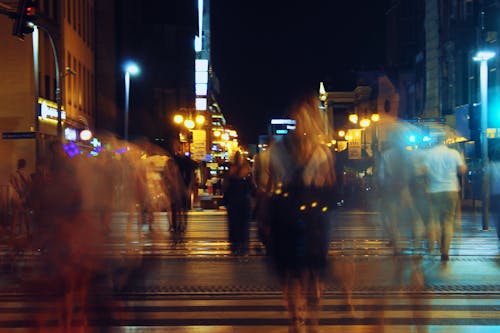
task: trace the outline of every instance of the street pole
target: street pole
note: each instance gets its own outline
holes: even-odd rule
[[[129,62],[125,65],[124,69],[125,73],[125,89],[124,122],[124,140],[128,140],[129,109],[130,85],[130,76],[138,74],[140,71],[139,67],[133,62]]]
[[[495,53],[490,51],[479,51],[472,60],[480,62],[480,85],[481,107],[481,130],[480,137],[481,147],[482,169],[483,172],[482,177],[482,191],[483,195],[482,200],[482,226],[483,230],[488,230],[489,226],[489,169],[488,146],[487,128],[488,112],[488,60],[495,56]]]
[[[55,95],[57,106],[57,136],[60,140],[62,137],[62,100],[61,95],[60,78],[59,59],[56,46],[53,38],[50,32],[44,27],[39,25],[34,25],[43,30],[47,35],[50,42],[53,53],[54,60],[55,66],[55,74],[56,84]]]
[[[125,102],[124,123],[124,140],[128,140],[128,128],[129,108],[129,102],[130,82],[130,73],[127,69],[127,71],[125,71]]]
[[[489,169],[488,146],[487,128],[488,108],[488,67],[487,60],[481,60],[480,65],[480,78],[481,100],[481,132],[480,136],[481,146],[481,154],[483,165],[483,169],[482,190],[483,194],[482,211],[482,226],[483,230],[488,230],[489,226]]]
[[[34,98],[34,120],[35,142],[35,166],[38,166],[40,155],[40,137],[39,110],[38,106],[39,90],[39,78],[38,74],[39,68],[39,31],[36,25],[32,34],[33,57],[34,69],[35,95]]]

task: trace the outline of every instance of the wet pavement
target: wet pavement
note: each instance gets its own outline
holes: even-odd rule
[[[453,239],[449,262],[441,262],[439,253],[426,253],[407,240],[403,254],[394,256],[384,237],[378,232],[375,213],[344,211],[336,214],[336,224],[330,248],[330,263],[327,277],[319,332],[474,332],[483,333],[498,332],[500,321],[500,251],[494,228],[485,232],[481,227],[481,214],[463,211],[460,227]],[[225,211],[193,211],[190,215],[188,230],[181,241],[158,229],[165,225],[164,221],[155,225],[162,236],[143,230],[139,239],[123,245],[117,230],[110,245],[108,270],[95,283],[94,292],[105,296],[113,305],[107,319],[96,317],[90,321],[93,332],[121,333],[126,332],[287,332],[286,311],[283,306],[281,291],[269,260],[258,248],[259,243],[252,230],[252,251],[248,257],[230,256],[225,238]],[[0,332],[27,332],[33,325],[30,321],[30,307],[39,304],[36,295],[28,292],[22,278],[13,279],[4,274],[0,280]],[[355,311],[350,311],[346,304],[346,291],[351,289]],[[27,260],[36,263],[36,255]],[[133,246],[135,251],[122,251]],[[46,332],[51,332],[49,324]]]

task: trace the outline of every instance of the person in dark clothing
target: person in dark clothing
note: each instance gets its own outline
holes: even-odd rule
[[[251,202],[250,204],[252,189],[251,170],[249,164],[244,159],[240,152],[236,152],[232,163],[224,180],[223,188],[224,196],[224,201],[227,210],[229,227],[228,225],[230,247],[232,255],[244,255],[248,254],[249,236],[249,227],[251,211]]]
[[[169,225],[169,230],[176,233],[184,231],[186,224],[186,214],[187,210],[186,205],[186,198],[188,195],[188,190],[185,183],[178,166],[174,158],[168,158],[165,165],[163,177],[166,190],[170,203],[170,208],[168,214],[170,226]]]
[[[187,212],[191,208],[191,195],[193,191],[195,179],[194,171],[195,171],[197,167],[197,163],[189,157],[182,154],[175,154],[174,159],[177,165],[185,186],[187,190],[183,193],[182,202],[182,209]]]
[[[289,332],[300,332],[300,324],[306,323],[306,316],[309,323],[308,332],[317,332],[318,318],[321,297],[327,265],[328,247],[329,247],[330,213],[335,206],[334,198],[335,171],[333,154],[325,144],[321,144],[325,126],[316,97],[300,101],[292,111],[292,119],[296,119],[296,130],[274,144],[270,149],[270,159],[269,164],[272,195],[269,211],[271,215],[270,220],[270,246],[269,251],[282,288],[290,320]]]

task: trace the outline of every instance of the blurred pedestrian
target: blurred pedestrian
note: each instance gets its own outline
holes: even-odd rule
[[[225,177],[223,184],[224,202],[227,210],[228,222],[228,236],[230,244],[231,254],[236,255],[243,256],[248,254],[249,246],[249,234],[251,211],[251,199],[253,183],[251,176],[251,169],[249,164],[239,150],[234,155],[233,160]]]
[[[429,251],[432,252],[434,248],[434,244],[436,240],[440,241],[441,261],[449,261],[449,252],[453,233],[457,210],[460,203],[460,187],[459,178],[466,172],[466,167],[463,156],[456,150],[445,145],[446,136],[439,134],[436,138],[436,144],[425,152],[423,156],[423,162],[428,180],[428,191],[431,204],[430,211],[430,215],[431,223],[435,228],[439,228],[440,239],[437,238],[438,232],[432,232],[433,227],[431,227],[430,237],[428,240]]]
[[[189,157],[179,151],[177,151],[174,156],[174,159],[177,165],[186,190],[181,193],[182,196],[181,199],[182,204],[181,209],[183,214],[187,214],[187,213],[192,207],[192,199],[194,195],[196,184],[195,171],[198,166],[196,162]],[[179,229],[182,233],[187,227],[187,219],[183,219],[179,225]]]
[[[388,234],[390,243],[393,248],[395,254],[400,254],[401,250],[401,231],[411,229],[413,236],[417,236],[415,231],[418,217],[410,190],[410,186],[415,178],[416,173],[411,152],[406,149],[407,142],[405,128],[395,123],[388,131],[388,140],[385,148],[380,154],[376,169],[376,176],[381,197],[380,200],[381,205],[380,210],[383,224]]]
[[[169,231],[177,233],[183,231],[186,224],[187,214],[185,201],[188,194],[188,190],[179,169],[179,167],[173,157],[168,157],[163,172],[163,179],[167,195],[169,197],[170,205],[168,214],[169,220]]]
[[[274,189],[270,210],[271,234],[270,254],[273,259],[275,269],[282,287],[290,321],[289,332],[299,332],[300,325],[308,321],[308,332],[317,332],[318,319],[327,263],[330,224],[329,222],[330,212],[334,206],[334,197],[331,191],[335,183],[335,172],[333,155],[324,141],[325,125],[319,106],[317,96],[308,96],[293,106],[291,116],[296,122],[296,129],[273,144],[270,150],[270,180]]]
[[[268,187],[268,184],[271,184],[269,180],[270,173],[269,166],[269,150],[267,149],[260,152],[254,156],[254,162],[252,166],[252,173],[256,192],[255,199],[255,205],[253,209],[253,216],[257,223],[257,232],[259,239],[266,249],[266,252],[269,244],[270,230],[269,212],[268,211],[272,192],[272,188]]]
[[[490,209],[492,213],[493,220],[495,223],[497,234],[498,239],[500,240],[500,144],[496,143],[493,147],[490,159],[489,167],[490,175]]]
[[[55,296],[61,310],[60,317],[61,325],[67,332],[71,331],[72,322],[75,314],[75,299],[80,295],[84,295],[90,276],[88,267],[89,263],[85,254],[95,239],[94,235],[87,237],[88,227],[81,218],[82,200],[82,191],[77,175],[75,160],[69,158],[64,151],[60,141],[55,141],[50,144],[50,159],[48,163],[48,173],[40,189],[39,198],[40,211],[37,217],[38,231],[37,235],[42,261],[40,276],[41,289],[36,291],[41,293],[48,292]]]
[[[31,178],[26,169],[26,160],[22,158],[17,160],[17,167],[15,172],[10,177],[9,183],[10,187],[12,213],[11,230],[12,235],[16,233],[16,229],[17,227],[21,233],[23,227],[24,227],[28,236],[30,233],[30,217],[29,197],[31,185]]]

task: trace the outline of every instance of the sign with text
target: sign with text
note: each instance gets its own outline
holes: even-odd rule
[[[2,135],[2,139],[31,139],[36,137],[36,132],[3,132]]]
[[[192,130],[192,141],[190,149],[191,149],[191,154],[193,159],[197,161],[201,161],[206,159],[206,131],[204,130]]]
[[[57,104],[49,100],[44,99],[39,97],[38,101],[40,108],[39,115],[40,119],[45,120],[50,119],[57,120],[58,118],[58,111]],[[66,113],[61,107],[61,119],[63,122],[66,118]]]
[[[348,138],[348,158],[351,159],[361,159],[362,156],[361,151],[361,129],[350,129],[347,134]]]

